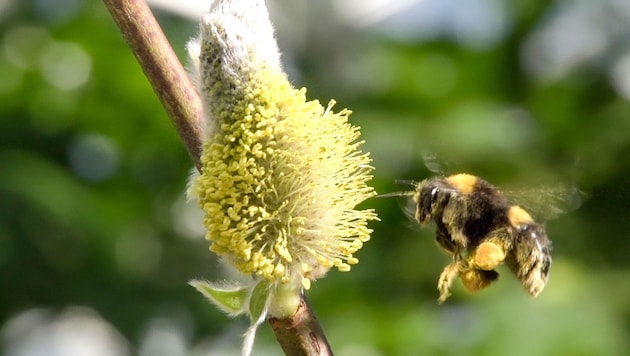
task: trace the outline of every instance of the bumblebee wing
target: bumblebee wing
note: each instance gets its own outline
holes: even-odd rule
[[[400,198],[399,197],[398,202],[401,209],[407,218],[414,223],[413,225],[417,227],[418,223],[415,216],[416,215],[417,205],[414,201],[413,197],[411,196],[406,196],[408,197]]]
[[[554,219],[565,213],[572,211],[580,207],[587,195],[575,186],[557,184],[559,185],[548,185],[515,190],[506,190],[502,191],[511,203],[519,206],[528,211],[536,221],[546,221]]]
[[[437,155],[433,152],[429,150],[422,150],[421,154],[425,167],[431,172],[438,175],[444,175],[446,171],[445,163],[441,161]]]

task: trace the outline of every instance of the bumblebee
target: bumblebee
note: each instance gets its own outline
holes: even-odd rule
[[[548,280],[551,263],[551,242],[547,236],[544,226],[536,222],[525,209],[511,204],[506,196],[490,183],[478,177],[467,174],[457,174],[446,177],[433,177],[420,182],[406,181],[414,187],[415,191],[391,193],[383,196],[405,195],[413,197],[413,219],[420,224],[434,224],[436,228],[436,241],[439,246],[453,256],[453,261],[445,267],[439,278],[438,287],[440,294],[438,301],[442,304],[450,295],[450,288],[454,280],[459,277],[466,288],[471,291],[481,290],[497,280],[499,275],[495,268],[504,263],[513,272],[524,288],[530,295],[537,296],[544,288]]]

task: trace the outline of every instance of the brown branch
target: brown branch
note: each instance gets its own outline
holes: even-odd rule
[[[188,76],[168,42],[164,34],[145,1],[141,0],[103,0],[119,28],[125,40],[135,56],[181,138],[195,166],[200,169],[201,138],[202,108],[200,99]]]
[[[302,299],[297,311],[291,318],[285,319],[280,319],[270,318],[269,321],[274,331],[276,337],[286,355],[295,356],[302,356],[319,355],[321,356],[334,355],[317,320],[309,304],[303,294]]]
[[[201,169],[200,161],[202,136],[201,124],[202,118],[201,101],[193,85],[169,44],[161,29],[144,0],[103,0],[151,84],[182,140],[197,169]],[[304,296],[295,315],[287,319],[269,319],[277,339],[286,355],[292,356],[315,355],[333,355],[328,342],[309,304]]]

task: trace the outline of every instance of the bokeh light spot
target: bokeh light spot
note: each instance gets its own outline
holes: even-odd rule
[[[78,45],[73,43],[57,42],[49,46],[43,54],[40,61],[40,65],[43,76],[51,85],[61,90],[72,90],[77,89],[86,83],[89,79],[92,65],[91,57]]]
[[[42,27],[30,26],[16,26],[8,29],[4,36],[4,51],[9,62],[21,69],[32,69],[36,64],[49,44],[53,41],[47,30]]]
[[[116,146],[112,141],[102,135],[85,134],[77,137],[70,144],[67,151],[70,167],[77,175],[86,180],[96,182],[103,181],[113,176],[118,171],[119,155],[118,150]]]

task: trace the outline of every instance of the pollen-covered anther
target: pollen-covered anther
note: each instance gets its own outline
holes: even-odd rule
[[[316,255],[315,257],[317,262],[326,268],[330,268],[334,266],[333,260],[325,256],[320,255]]]
[[[337,267],[339,271],[343,272],[347,272],[351,270],[351,266],[345,263],[340,263],[340,264],[335,267]]]
[[[274,269],[274,276],[277,277],[283,277],[286,270],[284,265],[280,263],[277,263]]]
[[[307,278],[302,278],[301,281],[302,287],[307,290],[309,290],[311,285],[311,280]]]
[[[358,250],[363,247],[363,243],[361,240],[357,239],[355,240],[354,240],[350,243],[350,247],[349,250],[357,251]]]

